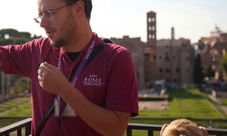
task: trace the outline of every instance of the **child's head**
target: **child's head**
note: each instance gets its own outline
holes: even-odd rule
[[[165,124],[162,128],[161,133],[160,131],[160,136],[203,136],[203,134],[198,125],[195,123],[189,120],[185,119],[177,119],[173,121],[169,124]]]

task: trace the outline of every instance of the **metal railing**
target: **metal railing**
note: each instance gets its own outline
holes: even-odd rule
[[[23,135],[28,136],[30,135],[31,121],[32,119],[30,118],[28,118],[10,125],[2,128],[0,130],[0,136],[10,136],[11,133],[16,132],[17,136],[21,136]],[[156,132],[159,132],[161,129],[162,125],[149,124],[145,124],[129,123],[126,131],[126,135],[129,136],[133,136],[133,130],[143,130],[147,131],[147,136],[154,136],[155,131]],[[208,133],[213,135],[216,136],[227,136],[227,129],[208,128],[207,128]],[[24,132],[22,134],[22,130],[23,128]]]
[[[17,136],[22,136],[22,129],[25,129],[24,135],[27,136],[29,136],[31,133],[31,122],[32,118],[29,118],[25,119],[21,121],[17,122],[2,128],[0,128],[0,136],[10,136],[10,133],[16,132]]]

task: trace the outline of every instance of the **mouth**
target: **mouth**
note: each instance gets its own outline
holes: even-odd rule
[[[46,33],[48,37],[52,37],[53,33],[57,31],[54,30],[46,30]]]

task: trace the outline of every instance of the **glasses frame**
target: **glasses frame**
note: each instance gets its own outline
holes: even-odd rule
[[[37,17],[34,18],[35,22],[39,24],[44,17],[48,17],[46,18],[50,19],[54,17],[53,15],[54,13],[55,12],[63,8],[71,5],[76,3],[78,1],[71,3],[70,3],[63,6],[59,7],[55,9],[52,9],[44,11],[44,12]]]

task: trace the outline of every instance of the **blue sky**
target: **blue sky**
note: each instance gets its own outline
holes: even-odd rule
[[[222,31],[227,32],[227,0],[93,0],[93,8],[91,20],[91,24],[93,31],[97,32],[99,36],[108,38],[111,37],[122,38],[122,36],[127,35],[131,37],[141,37],[141,41],[146,41],[146,12],[153,11],[157,13],[157,39],[169,38],[171,33],[171,27],[175,27],[175,37],[178,38],[182,37],[190,39],[192,43],[198,41],[202,37],[210,35],[210,31],[214,30],[216,24]],[[16,29],[20,31],[27,31],[33,34],[41,35],[45,36],[45,34],[41,28],[33,21],[33,17],[37,15],[37,11],[36,0],[8,0],[0,3],[0,29],[7,28],[12,28]]]

